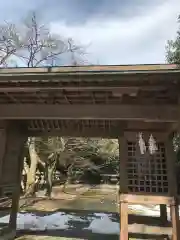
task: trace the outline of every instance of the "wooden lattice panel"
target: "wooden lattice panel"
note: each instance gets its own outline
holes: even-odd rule
[[[129,192],[135,192],[156,193],[167,193],[168,191],[167,167],[167,166],[165,154],[165,148],[163,143],[161,143],[157,144],[158,148],[158,149],[155,154],[151,156],[148,160],[142,159],[137,159],[136,154],[136,143],[134,142],[128,142],[128,165],[127,169],[128,177],[128,188]]]

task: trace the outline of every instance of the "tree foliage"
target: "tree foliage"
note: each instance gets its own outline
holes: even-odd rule
[[[166,49],[166,59],[168,63],[173,64],[177,64],[179,67],[180,63],[180,16],[179,14],[178,20],[178,24],[179,24],[176,37],[175,40],[170,40],[167,42]],[[179,163],[180,160],[180,138],[179,134],[176,134],[173,141],[174,149],[175,150],[177,154],[177,159]]]
[[[175,39],[176,40],[170,40],[167,42],[166,49],[166,59],[168,63],[177,64],[179,65],[180,63],[180,16],[179,14],[178,20],[179,26],[177,31],[177,35]]]
[[[14,57],[18,50],[19,50],[23,47],[22,46],[17,29],[17,27],[16,25],[12,23],[5,22],[2,24],[0,24],[0,67],[7,67],[9,63],[10,59],[12,59],[12,57]]]

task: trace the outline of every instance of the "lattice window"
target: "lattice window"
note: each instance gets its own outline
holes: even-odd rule
[[[134,142],[128,142],[128,165],[127,169],[128,175],[128,186],[129,192],[135,192],[156,193],[167,193],[168,191],[167,167],[165,155],[165,148],[163,143],[157,143],[158,150],[157,150],[155,154],[151,155],[147,160],[143,159],[137,159],[136,156],[136,143]],[[141,161],[144,160],[144,162]]]

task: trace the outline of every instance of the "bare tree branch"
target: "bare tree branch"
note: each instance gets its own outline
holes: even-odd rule
[[[72,63],[73,65],[77,65],[81,58],[82,60],[85,53],[85,47],[78,45],[71,39],[67,39],[57,34],[52,34],[49,28],[40,22],[35,12],[31,12],[28,16],[22,23],[19,27],[21,34],[20,33],[21,39],[21,48],[15,52],[15,56],[20,59],[23,60],[27,67],[36,67],[46,65],[52,65],[50,66],[56,65],[62,60],[66,58],[64,54],[70,54]]]
[[[57,61],[58,63],[58,58],[62,57],[62,54],[66,53],[69,51],[67,41],[58,35],[51,34],[49,28],[42,24],[38,20],[35,11],[28,16],[28,17],[23,23],[23,30],[21,39],[22,45],[23,47],[19,50],[21,51],[16,52],[16,56],[24,60],[28,68],[29,67],[37,67],[43,65],[54,65]],[[76,50],[75,47],[74,50]]]
[[[14,56],[18,49],[19,50],[21,48],[21,44],[19,36],[15,25],[7,22],[4,22],[6,23],[0,25],[0,66],[6,66],[8,65],[8,61],[10,58],[10,57]]]

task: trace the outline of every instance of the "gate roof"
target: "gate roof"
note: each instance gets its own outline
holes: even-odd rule
[[[103,129],[106,136],[107,130],[109,135],[117,135],[117,126],[125,124],[128,129],[138,125],[147,128],[147,124],[151,128],[160,128],[168,124],[177,124],[179,116],[178,113],[180,80],[180,69],[175,65],[159,64],[153,65],[135,65],[113,66],[84,66],[62,67],[24,68],[14,68],[0,69],[0,119],[19,120],[28,121],[30,131],[38,132],[41,131],[61,130],[62,134],[69,135],[73,128],[76,133],[88,128],[88,134],[92,133],[92,126],[94,134],[99,129]]]

